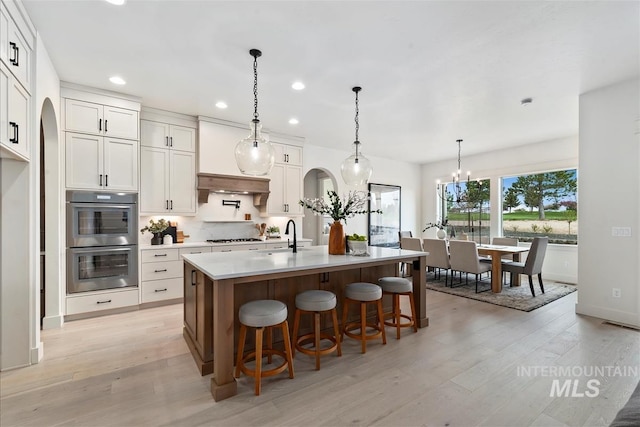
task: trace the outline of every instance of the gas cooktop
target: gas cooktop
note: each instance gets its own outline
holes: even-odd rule
[[[260,242],[261,240],[257,238],[230,238],[226,239],[216,239],[214,240],[210,239],[206,240],[206,242],[215,243],[224,243],[245,242]]]

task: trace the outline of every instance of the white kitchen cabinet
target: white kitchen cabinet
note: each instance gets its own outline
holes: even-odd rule
[[[303,196],[303,186],[302,167],[289,165],[275,164],[269,176],[270,182],[270,194],[267,203],[266,216],[296,216],[304,214],[302,208],[298,203]]]
[[[284,144],[273,142],[271,142],[275,152],[275,164],[285,164],[297,166],[302,166],[302,147]]]
[[[212,246],[211,251],[214,252],[224,252],[245,251],[252,251],[256,250],[265,249],[266,245],[263,243],[258,243],[254,244],[229,245]]]
[[[0,63],[0,142],[3,150],[2,157],[11,157],[22,160],[28,160],[29,156],[29,113],[31,98],[29,94],[4,64]]]
[[[139,298],[138,289],[132,289],[91,293],[87,295],[71,296],[66,296],[66,316],[73,315],[96,312],[110,309],[137,306]]]
[[[65,182],[67,188],[78,189],[133,191],[138,190],[138,141],[68,132],[65,132],[65,151],[66,155]]]
[[[140,215],[169,214],[195,214],[196,210],[196,164],[195,153],[154,147],[142,146],[140,152],[141,159],[140,192]]]
[[[145,146],[192,152],[196,152],[196,129],[188,127],[153,121],[147,120],[140,120],[141,141],[141,146]]]
[[[28,92],[31,93],[31,69],[33,38],[20,16],[12,16],[9,12],[5,4],[1,2],[0,7],[0,61],[4,63],[10,71]]]
[[[183,261],[181,255],[185,254],[211,252],[211,246],[179,248],[175,245],[171,245],[166,248],[152,249],[141,249],[141,278],[140,299],[141,303],[155,302],[174,299],[183,297]]]
[[[75,132],[107,136],[115,138],[138,139],[138,111],[74,99],[65,99],[65,130]]]

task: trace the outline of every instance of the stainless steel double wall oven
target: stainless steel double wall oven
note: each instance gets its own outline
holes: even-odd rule
[[[66,215],[67,269],[67,294],[73,293],[138,286],[138,275],[137,246],[138,242],[137,195],[128,193],[112,193],[81,191],[67,191]]]

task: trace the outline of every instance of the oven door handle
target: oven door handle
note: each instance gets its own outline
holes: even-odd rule
[[[88,203],[84,202],[69,202],[69,206],[80,208],[97,208],[102,209],[106,208],[113,209],[130,209],[136,205],[132,204],[113,204],[97,202]]]
[[[70,252],[75,254],[92,253],[101,254],[107,252],[124,252],[128,251],[131,252],[135,252],[136,245],[129,246],[124,246],[120,247],[116,246],[99,246],[91,247],[73,248],[69,248]]]

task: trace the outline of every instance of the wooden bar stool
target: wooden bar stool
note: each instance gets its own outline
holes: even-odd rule
[[[382,290],[383,294],[388,294],[392,296],[393,302],[391,313],[386,313],[384,317],[391,317],[391,320],[383,322],[388,326],[396,327],[397,331],[397,339],[400,339],[400,331],[402,327],[413,327],[414,331],[417,332],[417,323],[415,313],[415,303],[413,293],[413,284],[409,279],[398,277],[384,277],[377,280]],[[411,312],[411,316],[406,315],[401,313],[399,298],[404,295],[409,296]],[[401,322],[402,318],[409,320],[408,322]]]
[[[345,287],[345,296],[343,312],[341,341],[345,334],[350,337],[361,341],[362,353],[366,353],[366,341],[380,337],[382,337],[383,344],[386,344],[386,340],[382,303],[382,288],[376,284],[359,282],[350,284]],[[347,323],[346,324],[349,304],[360,304],[360,321]],[[366,323],[367,318],[366,311],[366,307],[367,303],[375,303],[377,307],[377,320],[375,324],[370,324]],[[375,332],[368,334],[366,332],[367,327],[374,329]],[[360,333],[356,334],[351,331],[360,329]]]
[[[289,368],[289,378],[294,378],[291,346],[287,318],[288,314],[287,307],[284,303],[276,300],[257,300],[242,305],[239,310],[239,320],[241,324],[235,374],[235,377],[239,377],[241,371],[249,376],[253,376],[255,380],[255,394],[259,396],[261,388],[261,378],[275,375]],[[256,328],[255,351],[243,356],[247,330],[248,327]],[[285,352],[272,348],[272,327],[281,327],[284,341]],[[276,355],[283,358],[283,363],[272,369],[262,370],[262,359],[265,354],[268,358],[268,363],[272,363],[272,356]],[[248,369],[244,364],[251,360],[255,360],[255,370]],[[267,334],[267,348],[263,350],[263,332],[266,328]]]
[[[315,369],[320,370],[320,356],[324,355],[337,351],[337,356],[341,356],[341,349],[339,337],[339,332],[336,308],[337,299],[335,294],[331,292],[322,290],[309,290],[296,295],[296,309],[293,332],[293,339],[295,340],[292,347],[292,353],[295,357],[296,350],[308,355],[315,356]],[[300,317],[304,313],[313,314],[314,320],[313,332],[298,337]],[[320,319],[322,313],[330,313],[332,317],[334,332],[334,336],[324,333],[320,331]],[[321,348],[321,340],[327,340],[331,342],[331,345],[325,348]],[[303,347],[310,342],[314,343],[312,347]]]

